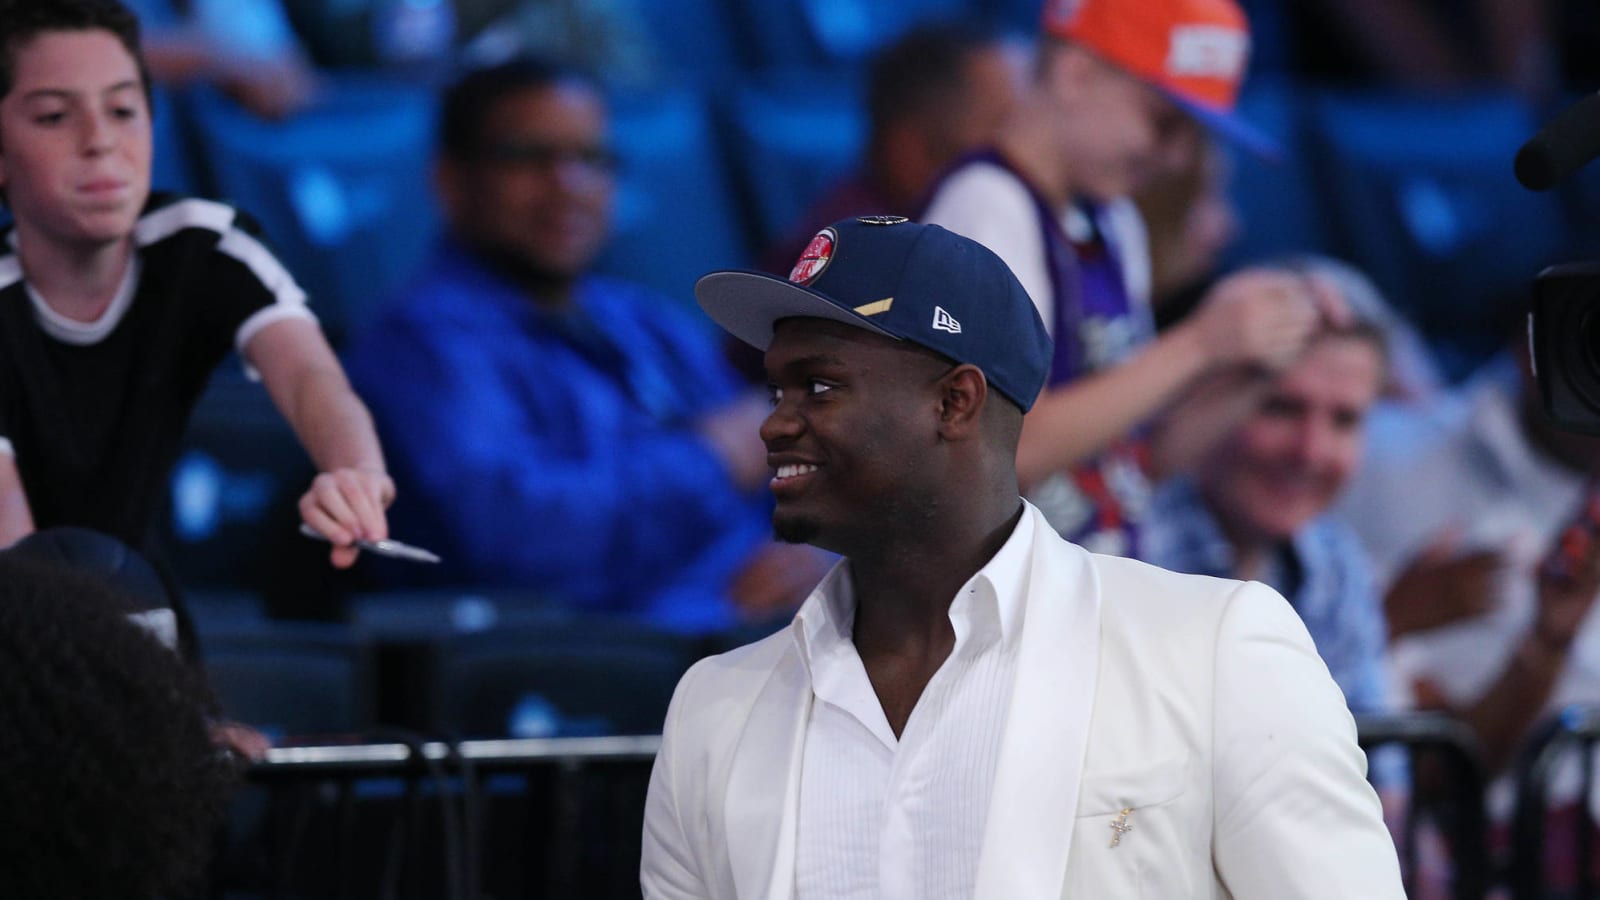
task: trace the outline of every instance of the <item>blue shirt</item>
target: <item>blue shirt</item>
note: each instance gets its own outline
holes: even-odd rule
[[[1324,515],[1306,524],[1275,554],[1263,581],[1285,596],[1304,622],[1317,649],[1354,713],[1386,713],[1395,711],[1386,662],[1387,627],[1366,553],[1352,530],[1335,517]],[[1163,484],[1156,492],[1147,526],[1146,561],[1174,571],[1236,579],[1235,552],[1197,488],[1189,479],[1175,478]]]
[[[1387,625],[1368,558],[1355,533],[1338,518],[1325,514],[1302,526],[1288,543],[1278,548],[1261,580],[1285,596],[1305,624],[1317,650],[1354,714],[1390,714],[1400,709],[1391,685],[1387,653]],[[1156,490],[1144,532],[1145,560],[1172,571],[1236,579],[1235,551],[1196,486],[1187,478],[1172,478]],[[1400,748],[1381,748],[1369,758],[1372,780],[1381,787],[1404,787],[1409,781],[1406,759]]]
[[[532,588],[584,610],[636,614],[659,625],[690,631],[717,629],[734,621],[725,588],[744,562],[770,535],[768,497],[739,491],[696,427],[698,418],[734,398],[740,386],[710,332],[672,301],[633,284],[589,277],[578,282],[571,310],[550,311],[459,245],[445,244],[430,269],[363,334],[348,358],[349,376],[374,414],[399,494],[391,515],[395,536],[434,549],[445,559],[435,572],[406,571],[410,579],[427,575],[448,583]]]

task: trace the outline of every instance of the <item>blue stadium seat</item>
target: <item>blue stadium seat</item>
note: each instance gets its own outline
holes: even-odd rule
[[[733,91],[729,116],[730,143],[741,185],[756,213],[756,234],[764,247],[793,228],[803,212],[859,161],[866,139],[867,123],[859,83],[834,73],[819,71],[780,71],[744,81]]]
[[[1281,0],[1240,0],[1249,24],[1251,35],[1249,76],[1246,83],[1261,75],[1281,75],[1293,69],[1293,49],[1288,19],[1290,6]]]
[[[229,358],[219,367],[196,407],[170,480],[171,508],[163,537],[179,582],[189,588],[263,590],[273,575],[273,551],[287,542],[304,542],[294,531],[297,523],[296,499],[310,484],[315,471],[288,424],[277,412],[262,385],[246,380],[237,358]]]
[[[674,80],[705,86],[724,83],[743,65],[749,65],[739,56],[752,48],[737,46],[729,13],[729,0],[673,0],[669,3],[640,0],[633,5],[642,15],[655,52]]]
[[[347,600],[347,619],[358,635],[374,641],[423,641],[450,634],[471,633],[504,627],[524,628],[568,622],[577,616],[569,607],[553,604],[545,597],[533,591],[498,588],[425,589],[359,593]]]
[[[180,95],[169,89],[157,85],[152,92],[152,124],[153,150],[151,184],[152,190],[173,192],[195,196],[204,196],[203,178],[198,170],[191,145],[186,111]]]
[[[429,180],[435,101],[430,87],[348,74],[326,79],[313,106],[282,122],[270,122],[254,116],[213,90],[197,90],[193,99],[196,123],[220,194],[258,219],[273,246],[310,295],[324,326],[335,339],[366,322],[377,303],[404,283],[432,245],[438,226]]]
[[[184,591],[183,602],[198,631],[219,630],[261,622],[266,618],[261,597],[256,592],[240,589],[203,589]]]
[[[199,639],[207,676],[227,716],[278,736],[338,735],[361,731],[371,726],[371,685],[366,653],[347,627],[333,624],[265,620],[221,623],[200,632]]]
[[[510,734],[515,719],[523,736],[553,736],[577,734],[659,734],[676,681],[696,658],[697,642],[611,619],[582,619],[566,623],[491,630],[449,637],[437,644],[433,680],[433,727],[474,737]]]
[[[878,48],[892,42],[914,26],[931,19],[973,14],[976,4],[968,0],[917,0],[913,2],[885,2],[881,0],[797,0],[775,4],[762,0],[733,0],[731,14],[742,44],[750,48],[759,65],[779,69],[863,64]]]
[[[726,169],[714,139],[705,98],[694,89],[678,87],[655,92],[622,95],[613,99],[613,139],[621,164],[617,188],[614,237],[599,265],[601,271],[642,283],[692,306],[692,286],[699,276],[714,268],[746,265],[751,249],[745,242],[746,230],[730,190]]]
[[[1321,192],[1332,203],[1335,249],[1369,272],[1394,303],[1431,333],[1463,337],[1502,325],[1503,314],[1491,302],[1522,285],[1553,258],[1565,237],[1554,198],[1525,192],[1512,177],[1512,158],[1534,127],[1530,113],[1517,97],[1495,93],[1415,96],[1327,91],[1314,98],[1312,128]],[[1502,335],[1495,334],[1487,346],[1500,346]]]
[[[1240,218],[1240,233],[1228,256],[1236,264],[1292,254],[1324,251],[1327,245],[1327,214],[1310,163],[1304,132],[1303,92],[1289,79],[1262,78],[1249,81],[1239,101],[1239,116],[1276,140],[1282,153],[1277,159],[1267,159],[1229,147],[1232,168],[1229,192]]]

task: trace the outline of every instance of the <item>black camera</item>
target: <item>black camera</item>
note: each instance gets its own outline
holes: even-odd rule
[[[1535,374],[1544,408],[1558,426],[1574,431],[1600,435],[1600,263],[1590,262],[1547,267],[1535,280],[1533,303],[1528,327]]]
[[[1600,262],[1553,266],[1541,272],[1535,280],[1533,305],[1529,323],[1531,351],[1543,406],[1556,424],[1571,431],[1600,434]],[[1600,94],[1591,95],[1560,114],[1520,149],[1515,160],[1515,173],[1520,183],[1532,190],[1547,190],[1600,154]]]

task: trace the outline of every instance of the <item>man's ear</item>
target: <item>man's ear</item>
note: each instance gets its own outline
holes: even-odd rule
[[[960,364],[939,379],[939,432],[946,440],[966,440],[980,433],[983,410],[989,401],[987,381],[981,370],[970,364]]]

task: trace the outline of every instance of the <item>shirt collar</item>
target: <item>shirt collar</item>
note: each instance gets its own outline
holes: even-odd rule
[[[139,253],[132,253],[112,300],[94,321],[85,322],[70,318],[54,310],[32,285],[24,282],[26,294],[33,308],[36,322],[51,337],[64,343],[82,346],[96,344],[109,336],[125,316],[133,301],[142,269],[142,262]]]
[[[951,620],[957,631],[957,652],[965,642],[996,634],[1001,642],[1009,645],[1016,641],[1024,615],[1035,532],[1033,508],[1025,503],[1017,524],[1002,548],[959,589],[951,605]],[[850,644],[856,607],[848,560],[844,560],[829,573],[805,601],[790,626],[802,660],[813,679],[817,663]]]

